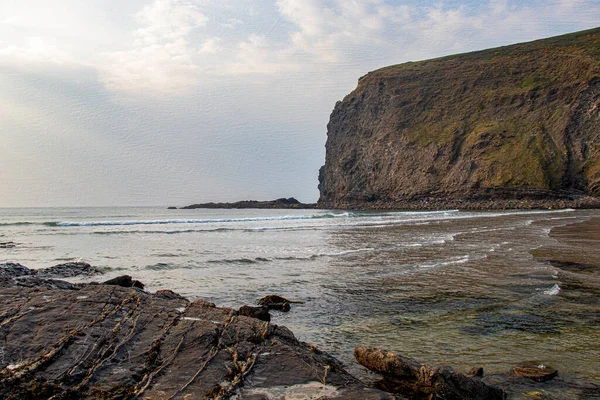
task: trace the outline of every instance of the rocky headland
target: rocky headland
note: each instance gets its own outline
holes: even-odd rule
[[[196,209],[200,208],[211,209],[312,209],[316,208],[316,203],[303,203],[292,197],[288,198],[281,198],[268,201],[247,200],[230,203],[224,202],[213,203],[215,202],[194,204],[182,207],[180,209]],[[177,207],[170,207],[169,208],[174,209]]]
[[[391,66],[370,73],[360,78],[356,89],[335,105],[328,126],[325,164],[319,172],[320,208],[466,209],[600,207],[600,27],[590,30],[532,42],[436,59]]]

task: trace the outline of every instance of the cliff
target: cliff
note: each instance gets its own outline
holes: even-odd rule
[[[325,164],[319,172],[320,207],[333,208],[430,208],[583,207],[599,207],[600,189],[600,27],[590,30],[532,42],[419,62],[411,62],[379,69],[360,78],[356,89],[335,105],[328,126]]]

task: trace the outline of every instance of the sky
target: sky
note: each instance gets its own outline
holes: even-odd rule
[[[355,88],[360,75],[388,65],[522,42],[600,26],[600,4],[597,0],[491,1],[363,0],[0,0],[0,207],[182,205],[211,201],[264,200],[292,196],[304,202],[316,202],[318,169],[324,163],[327,122],[335,103]]]

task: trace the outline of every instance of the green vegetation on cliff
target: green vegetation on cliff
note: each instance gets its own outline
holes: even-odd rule
[[[592,30],[527,43],[424,61],[390,66],[370,73],[360,79],[357,88],[336,105],[329,122],[325,164],[320,173],[320,205],[330,207],[392,207],[426,199],[441,201],[468,201],[526,199],[576,199],[600,194],[600,27]]]

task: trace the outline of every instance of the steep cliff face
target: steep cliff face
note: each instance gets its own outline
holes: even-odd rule
[[[528,207],[545,205],[550,201],[561,201],[559,205],[594,205],[600,191],[600,28],[533,42],[420,62],[402,64],[381,69],[360,78],[357,88],[334,107],[328,127],[325,164],[319,174],[320,203],[321,207],[382,208],[435,206],[490,207]]]

